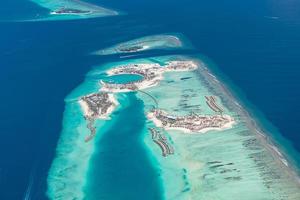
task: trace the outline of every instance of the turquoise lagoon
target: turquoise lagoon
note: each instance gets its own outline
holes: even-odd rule
[[[64,20],[79,19],[90,18],[101,17],[117,15],[120,14],[116,11],[112,10],[96,5],[82,1],[76,0],[29,0],[36,4],[40,6],[49,10],[49,13],[45,16],[37,16],[37,18],[31,20],[38,20],[36,21],[45,20]],[[72,13],[58,14],[54,14],[54,12],[59,10],[62,9],[68,9],[84,11],[86,13]]]
[[[177,33],[173,33],[171,34],[163,34],[147,36],[120,43],[104,49],[96,51],[92,54],[101,55],[121,54],[137,52],[148,50],[156,50],[185,49],[192,49],[192,46],[188,41],[182,34]]]
[[[300,194],[298,180],[294,179],[293,174],[287,166],[284,159],[274,151],[266,141],[263,136],[259,135],[259,131],[247,114],[224,88],[223,85],[208,71],[200,56],[199,65],[201,66],[198,71],[179,73],[167,73],[163,82],[157,87],[150,88],[145,91],[156,97],[160,108],[179,115],[185,115],[191,112],[196,112],[199,114],[213,114],[206,104],[204,96],[209,95],[215,95],[221,100],[222,106],[226,109],[225,113],[232,116],[236,119],[236,123],[233,128],[222,131],[211,131],[204,134],[184,134],[180,132],[170,131],[167,132],[174,144],[176,155],[166,159],[158,156],[162,170],[162,174],[165,189],[166,199],[240,199],[242,194],[242,199],[298,199]],[[145,140],[151,150],[151,141]],[[154,125],[149,122],[149,126]],[[170,59],[179,59],[175,57]],[[156,150],[157,155],[160,153]],[[174,180],[176,176],[178,180]]]
[[[193,57],[173,55],[169,56],[131,60],[103,65],[95,68],[87,74],[85,82],[73,91],[66,99],[66,108],[64,116],[62,135],[58,145],[56,158],[53,163],[48,178],[48,196],[52,199],[63,199],[69,197],[80,199],[121,199],[125,197],[129,199],[160,199],[243,199],[247,200],[258,199],[266,200],[283,199],[299,200],[300,196],[299,184],[284,159],[269,144],[245,112],[216,78],[209,71],[200,56]],[[153,99],[143,93],[138,92],[122,93],[115,94],[120,104],[112,115],[109,121],[97,121],[96,127],[97,131],[96,137],[91,141],[85,144],[84,139],[88,132],[82,112],[77,102],[78,98],[84,95],[99,91],[100,87],[99,82],[105,75],[105,70],[126,64],[149,63],[158,63],[162,65],[171,60],[192,60],[198,63],[199,69],[185,72],[166,72],[160,85],[142,90],[156,99],[159,108],[177,115],[186,115],[192,112],[205,115],[211,115],[215,113],[205,104],[205,95],[215,95],[224,109],[224,113],[230,115],[235,118],[236,122],[233,128],[220,131],[210,131],[202,134],[194,133],[189,134],[178,131],[163,131],[176,153],[167,157],[163,157],[159,148],[152,140],[148,128],[156,126],[144,116],[154,105]]]
[[[131,74],[123,74],[121,75],[116,75],[103,78],[104,81],[107,82],[118,84],[124,84],[126,83],[138,81],[142,79],[143,77],[139,75]]]
[[[85,138],[90,134],[78,101],[80,97],[91,93],[98,92],[100,88],[99,80],[111,80],[116,78],[112,77],[103,77],[104,73],[103,69],[110,69],[111,63],[105,66],[101,66],[101,70],[95,69],[88,73],[84,82],[72,91],[65,99],[66,104],[64,113],[63,128],[56,152],[56,156],[49,171],[47,196],[51,199],[120,199],[120,195],[125,195],[134,199],[141,198],[143,194],[134,192],[136,187],[131,187],[136,182],[142,189],[146,183],[147,187],[143,192],[148,191],[147,196],[151,199],[161,199],[162,189],[157,172],[153,167],[153,163],[150,152],[144,145],[143,139],[145,132],[145,118],[143,115],[143,102],[134,95],[128,96],[124,94],[120,94],[116,95],[117,99],[120,104],[111,116],[112,119],[108,121],[97,121],[95,125],[97,130],[96,137],[89,142],[85,142]],[[115,76],[121,79],[113,81],[128,82],[141,79],[141,77],[125,75],[123,76]],[[122,192],[114,193],[110,192],[117,187],[123,188]],[[122,185],[131,179],[132,184]],[[108,151],[108,156],[102,154]],[[132,113],[129,118],[128,112]],[[112,168],[118,166],[119,169]]]

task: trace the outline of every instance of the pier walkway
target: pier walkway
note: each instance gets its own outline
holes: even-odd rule
[[[141,90],[137,90],[137,92],[140,92],[148,96],[152,99],[154,103],[153,107],[155,108],[153,109],[158,109],[158,103],[156,99],[154,98],[156,97],[154,97],[150,94],[146,92]]]
[[[207,105],[215,112],[217,112],[222,114],[223,110],[224,111],[221,107],[221,106],[218,105],[216,101],[217,100],[215,96],[205,96]]]
[[[169,143],[168,145],[167,138],[166,139],[165,135],[161,134],[159,131],[154,128],[149,128],[150,131],[152,135],[152,139],[160,148],[162,152],[162,156],[164,156],[165,157],[169,155],[174,154],[174,150],[172,146]]]

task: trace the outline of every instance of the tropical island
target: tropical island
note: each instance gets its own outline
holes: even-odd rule
[[[118,104],[118,103],[112,94],[101,92],[102,93],[97,93],[88,95],[81,98],[79,102],[81,106],[83,109],[84,114],[86,118],[99,119],[109,119],[109,116],[113,111]]]
[[[90,141],[95,135],[96,134],[96,130],[93,124],[96,119],[109,120],[109,116],[114,110],[118,104],[118,103],[112,94],[107,93],[103,92],[104,93],[96,93],[84,96],[80,98],[79,102],[83,111],[85,119],[88,121],[87,126],[87,127],[90,131],[90,135],[85,139],[86,142]]]
[[[184,37],[183,35],[179,34],[161,34],[157,35],[147,36],[120,43],[121,44],[114,45],[110,47],[94,52],[94,54],[99,55],[104,55],[119,54],[130,53],[139,52],[147,50],[154,50],[159,49],[163,50],[180,49],[187,48],[185,49],[189,49],[193,48],[191,46]]]
[[[197,65],[192,61],[172,61],[167,63],[163,66],[156,64],[137,64],[121,66],[107,71],[108,76],[111,76],[123,74],[131,74],[143,76],[142,80],[131,82],[125,84],[121,84],[107,83],[101,80],[100,82],[102,86],[101,91],[112,92],[126,92],[140,90],[156,86],[163,78],[163,73],[168,72],[172,72],[189,71],[197,69]]]
[[[211,130],[216,130],[220,131],[226,129],[231,128],[234,123],[234,119],[228,115],[214,115],[210,116],[206,115],[200,115],[193,113],[186,116],[179,116],[171,115],[166,112],[162,110],[154,109],[147,114],[148,119],[152,120],[157,127],[161,127],[166,130],[177,130],[182,131],[188,133],[204,133]]]
[[[136,52],[141,51],[148,48],[148,46],[131,46],[127,47],[119,47],[119,51],[122,52],[130,53],[131,52]]]
[[[39,16],[38,14],[38,18],[33,19],[33,21],[50,20],[68,20],[77,19],[90,18],[119,15],[119,13],[113,10],[108,9],[94,4],[78,0],[53,0],[49,1],[41,0],[29,0],[36,4],[40,6],[49,10],[49,12],[47,15]]]

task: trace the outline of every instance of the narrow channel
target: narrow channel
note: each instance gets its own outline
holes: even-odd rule
[[[112,117],[115,119],[106,123],[110,127],[97,142],[97,149],[92,158],[91,162],[93,165],[89,171],[89,184],[86,188],[86,195],[87,199],[104,200],[118,200],[123,199],[138,200],[142,199],[145,200],[162,199],[161,193],[163,194],[158,174],[149,157],[151,155],[146,148],[147,148],[143,142],[143,138],[147,135],[147,130],[145,127],[145,118],[143,108],[144,104],[141,100],[137,99],[134,93],[129,93],[127,96],[130,103],[124,108],[120,108]]]

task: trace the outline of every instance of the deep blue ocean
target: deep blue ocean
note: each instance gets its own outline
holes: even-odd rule
[[[17,22],[9,20],[26,18],[47,12],[47,11],[26,0],[2,0],[0,8],[0,135],[0,200],[36,199],[41,200],[45,199],[47,173],[55,153],[55,149],[61,129],[65,96],[84,80],[84,76],[92,66],[119,59],[115,56],[99,57],[88,55],[91,52],[113,44],[149,34],[172,32],[179,32],[185,35],[199,52],[209,58],[218,68],[222,75],[238,88],[237,93],[241,99],[247,99],[255,108],[250,105],[253,113],[262,113],[293,147],[294,151],[289,148],[290,156],[299,161],[300,143],[300,118],[298,114],[300,110],[300,1],[272,0],[259,0],[245,1],[231,0],[227,1],[167,0],[95,0],[91,1],[128,13],[120,16],[77,21],[41,22]],[[165,52],[152,51],[149,55],[157,55]]]

